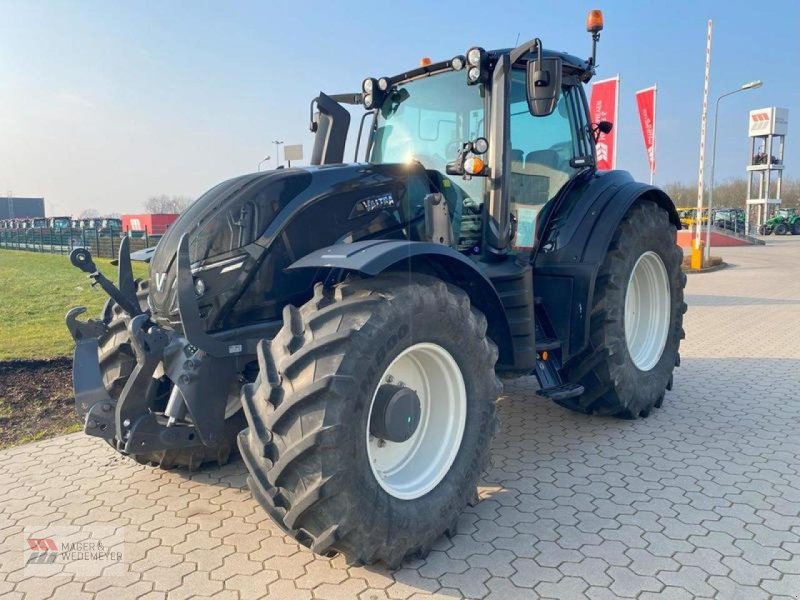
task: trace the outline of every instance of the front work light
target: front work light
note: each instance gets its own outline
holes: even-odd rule
[[[378,89],[383,92],[387,91],[389,86],[389,79],[385,77],[381,77],[378,81]]]
[[[464,68],[465,64],[465,60],[466,60],[464,56],[459,55],[455,57],[451,60],[451,68],[456,71],[459,71]]]
[[[377,86],[377,81],[373,78],[365,78],[362,84],[362,89],[365,94],[369,94],[373,92],[373,91]]]
[[[487,139],[483,137],[479,137],[473,142],[472,147],[472,151],[476,154],[480,155],[486,153],[488,150],[488,143]]]

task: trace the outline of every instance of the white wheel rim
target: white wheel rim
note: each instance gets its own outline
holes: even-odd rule
[[[670,286],[666,269],[660,256],[649,250],[641,255],[634,266],[629,279],[625,299],[624,325],[626,342],[629,354],[635,366],[642,371],[648,371],[655,367],[663,353],[669,332],[670,300]]]
[[[409,347],[394,359],[382,376],[378,386],[388,383],[407,386],[416,392],[420,402],[420,419],[418,427],[407,441],[399,443],[377,439],[369,433],[371,415],[377,392],[377,386],[370,405],[366,431],[367,453],[373,475],[383,489],[396,498],[410,500],[423,496],[435,488],[446,475],[453,463],[460,448],[466,421],[467,401],[465,384],[459,366],[449,352],[440,346],[432,343],[420,343]]]

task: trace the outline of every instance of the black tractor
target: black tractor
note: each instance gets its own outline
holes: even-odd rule
[[[489,457],[501,379],[535,374],[540,395],[574,411],[636,419],[661,406],[680,359],[685,281],[675,232],[682,226],[672,201],[662,190],[633,180],[625,171],[598,172],[594,145],[599,131],[610,131],[611,123],[590,123],[584,86],[594,75],[596,61],[549,51],[536,38],[513,49],[490,51],[477,47],[443,62],[427,62],[396,76],[364,79],[360,93],[318,96],[312,103],[311,128],[316,133],[311,166],[248,174],[218,184],[184,211],[151,254],[149,281],[134,282],[127,240],[120,247],[118,287],[97,271],[87,250],[76,250],[71,258],[112,296],[100,320],[78,321],[82,307],[69,312],[66,320],[75,340],[74,383],[77,407],[87,434],[103,438],[118,451],[144,462],[195,467],[209,460],[224,462],[237,444],[250,473],[249,488],[267,512],[286,533],[319,554],[343,553],[349,562],[399,564],[406,556],[425,554],[440,534],[453,532],[462,509],[476,497],[476,485]],[[351,111],[364,107],[352,164],[343,161]],[[588,28],[596,43],[602,24],[594,12]]]

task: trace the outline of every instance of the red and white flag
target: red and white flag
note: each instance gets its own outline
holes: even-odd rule
[[[596,146],[597,162],[597,168],[601,170],[610,170],[615,168],[616,162],[616,128],[618,121],[619,76],[593,83],[591,91],[590,110],[591,123],[596,124],[602,121],[609,121],[615,126],[608,134],[600,133]]]
[[[656,100],[657,88],[654,86],[636,92],[636,99],[642,132],[649,163],[651,178],[651,182],[656,169],[656,159],[655,155],[656,141],[655,142]]]

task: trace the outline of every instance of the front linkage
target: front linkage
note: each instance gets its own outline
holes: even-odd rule
[[[88,250],[79,247],[70,254],[72,264],[88,274],[94,285],[98,285],[123,309],[136,364],[119,397],[114,399],[105,387],[98,356],[99,341],[109,330],[102,320],[79,321],[77,317],[87,311],[84,307],[75,307],[66,314],[66,324],[75,342],[73,369],[73,385],[77,412],[84,424],[84,433],[105,439],[120,452],[133,455],[204,445],[212,448],[223,443],[225,436],[225,399],[243,361],[252,360],[257,339],[234,339],[229,331],[224,337],[206,334],[194,293],[187,238],[183,236],[178,249],[177,304],[182,331],[166,328],[154,322],[147,311],[142,311],[136,299],[136,287],[132,273],[128,237],[121,238],[118,264],[119,288],[98,270]],[[159,385],[158,378],[163,375],[169,379],[171,389],[167,406],[160,411],[156,407]]]

